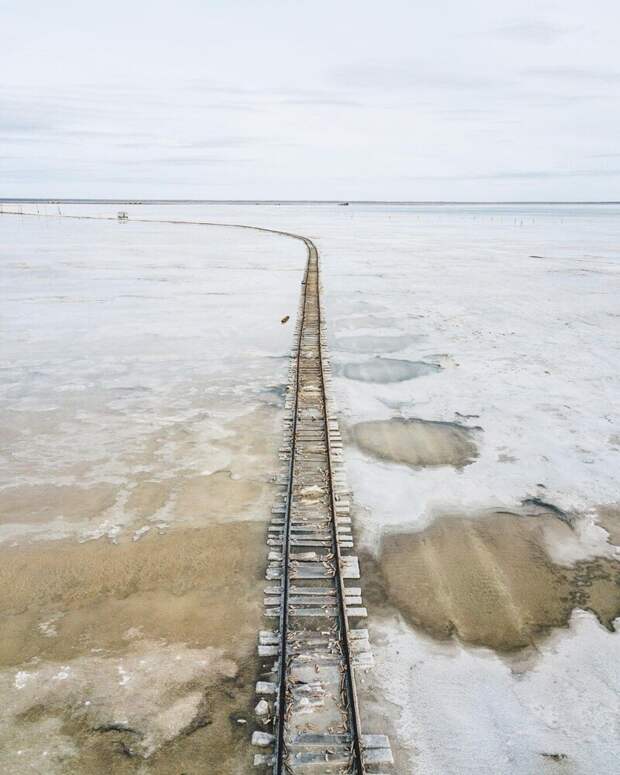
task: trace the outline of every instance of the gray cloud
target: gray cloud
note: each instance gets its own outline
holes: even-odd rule
[[[475,174],[428,176],[409,176],[413,180],[456,181],[490,181],[513,180],[535,180],[594,177],[620,177],[620,169],[606,170],[593,170],[540,170],[518,171],[503,171],[487,174]]]
[[[542,20],[528,20],[526,21],[516,21],[511,23],[500,25],[494,28],[493,32],[501,38],[518,42],[535,43],[544,44],[553,43],[571,32],[576,32],[579,28],[575,27],[571,27]]]
[[[103,9],[94,3],[41,5],[35,14],[24,10],[33,0],[4,4],[3,23],[10,32],[0,49],[0,68],[8,75],[0,87],[0,141],[4,172],[0,179],[0,194],[17,196],[44,193],[115,197],[119,192],[157,198],[161,186],[170,195],[214,189],[234,198],[400,198],[411,195],[412,172],[418,172],[416,196],[430,198],[457,190],[461,198],[480,198],[497,189],[513,197],[606,198],[618,182],[616,170],[589,169],[614,165],[620,132],[620,69],[613,32],[620,21],[620,7],[607,0],[584,8],[581,0],[566,0],[527,13],[519,0],[411,4],[397,0],[380,10],[374,0],[358,0],[351,5],[315,0],[312,4],[250,3],[216,3],[180,2],[172,15],[163,3],[109,1]]]
[[[523,74],[534,77],[562,81],[573,84],[577,82],[586,82],[606,84],[613,84],[620,83],[620,71],[605,70],[596,68],[585,68],[555,65],[546,67],[533,67],[527,68],[522,71]]]
[[[441,68],[437,62],[404,61],[391,63],[380,62],[368,63],[359,62],[331,68],[328,72],[328,77],[337,83],[355,89],[369,89],[394,90],[424,88],[467,91],[487,90],[497,88],[502,82],[497,79],[474,72],[465,73]]]
[[[126,163],[138,166],[145,166],[149,165],[156,166],[174,166],[199,165],[203,166],[237,164],[251,163],[254,159],[248,157],[240,158],[223,157],[221,156],[213,157],[208,157],[196,155],[192,156],[176,156],[162,156],[146,158],[130,159]]]
[[[306,97],[300,96],[298,97],[292,96],[287,98],[282,98],[279,102],[283,105],[297,106],[332,107],[343,107],[347,108],[352,107],[354,108],[361,107],[362,103],[356,100],[334,97]]]

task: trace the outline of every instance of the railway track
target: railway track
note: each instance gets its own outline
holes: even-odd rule
[[[266,617],[277,626],[259,632],[258,656],[263,660],[263,677],[256,685],[258,725],[263,728],[253,733],[253,742],[267,752],[255,754],[254,764],[277,775],[377,775],[393,762],[390,744],[386,734],[362,734],[355,673],[373,665],[360,587],[346,584],[360,579],[359,560],[354,554],[350,510],[350,494],[342,464],[343,447],[330,391],[330,369],[326,355],[324,317],[321,303],[318,252],[311,240],[290,232],[241,224],[169,219],[130,218],[136,222],[240,228],[276,234],[305,242],[308,254],[289,373],[289,391],[285,406],[285,437],[280,452],[283,467],[276,480],[281,488],[268,531],[269,550],[264,603]],[[4,214],[87,220],[118,220],[112,216],[50,215],[4,211]]]
[[[257,715],[266,731],[254,732],[253,743],[272,750],[255,755],[255,764],[276,775],[307,773],[363,775],[393,761],[387,736],[362,733],[356,685],[356,670],[373,665],[367,630],[363,625],[366,614],[359,587],[344,583],[360,579],[358,558],[354,555],[349,500],[350,494],[342,467],[342,441],[329,392],[330,370],[325,353],[325,336],[320,291],[318,251],[311,241],[302,237],[309,251],[302,289],[286,404],[285,437],[280,453],[283,465],[277,481],[281,488],[268,531],[269,551],[264,604],[267,619],[276,621],[277,627],[260,631],[258,650],[263,662],[265,680],[257,682]]]

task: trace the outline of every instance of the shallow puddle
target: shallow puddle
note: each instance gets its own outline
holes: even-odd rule
[[[414,467],[448,465],[462,467],[473,462],[478,454],[475,438],[478,429],[468,427],[455,423],[428,421],[415,418],[407,419],[395,418],[384,421],[371,421],[358,423],[352,426],[351,433],[354,441],[361,450],[379,459],[408,465]]]
[[[524,647],[551,628],[567,626],[573,608],[590,609],[608,629],[620,612],[620,563],[604,558],[580,562],[571,567],[556,565],[550,559],[544,542],[571,540],[571,528],[550,512],[531,517],[505,512],[492,512],[476,518],[444,516],[422,532],[391,534],[384,536],[377,565],[367,557],[364,576],[370,571],[370,594],[379,609],[385,599],[411,623],[441,640],[455,635],[464,641],[506,652]]]
[[[421,361],[414,361],[378,357],[362,363],[347,363],[337,366],[335,371],[349,379],[372,383],[395,383],[433,374],[441,370],[441,367],[435,364]]]

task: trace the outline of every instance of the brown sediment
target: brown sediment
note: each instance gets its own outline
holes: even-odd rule
[[[598,523],[608,532],[609,536],[608,541],[615,546],[620,546],[620,503],[602,505],[597,508],[598,518]]]
[[[168,489],[164,483],[153,481],[143,481],[137,483],[131,491],[126,504],[127,509],[134,512],[141,517],[147,518],[153,515],[165,505],[169,496]]]
[[[264,526],[256,522],[235,522],[198,529],[179,529],[162,535],[153,530],[136,542],[128,541],[115,545],[103,540],[77,544],[66,540],[3,549],[0,554],[0,680],[7,726],[1,737],[0,769],[13,766],[16,749],[35,750],[42,735],[47,749],[61,751],[45,772],[142,773],[148,755],[148,773],[194,773],[198,761],[202,771],[229,773],[244,771],[250,760],[247,726],[236,723],[237,716],[248,717],[250,725],[256,675],[255,640],[261,621]],[[27,687],[17,688],[18,675],[25,673],[36,682],[30,703],[24,700]],[[131,677],[127,683],[119,683],[120,667]],[[54,676],[68,668],[68,677],[60,680]]]
[[[176,775],[182,773],[218,773],[232,775],[250,771],[252,754],[249,739],[253,726],[252,708],[256,667],[253,659],[241,664],[235,676],[222,660],[195,670],[185,682],[173,680],[167,684],[158,672],[152,674],[152,685],[158,687],[157,693],[150,691],[144,676],[131,691],[119,686],[115,670],[101,671],[101,661],[96,658],[87,664],[89,680],[73,686],[76,692],[62,692],[63,683],[57,682],[59,690],[55,696],[42,692],[48,704],[35,704],[14,719],[16,723],[0,730],[0,771],[18,775],[31,771],[57,775],[72,775],[76,773],[128,775]],[[156,654],[163,659],[166,655],[171,669],[177,669],[179,652],[171,649],[167,655],[162,649]],[[205,663],[205,654],[198,650],[195,662]],[[193,658],[192,652],[180,652],[181,659]],[[85,707],[84,697],[93,697],[92,705]],[[182,664],[179,672],[187,678],[187,667]],[[238,724],[238,719],[247,719],[248,724]],[[5,723],[10,721],[4,706]],[[128,686],[136,677],[132,672]]]
[[[118,489],[115,485],[100,483],[84,487],[65,485],[39,484],[18,485],[4,489],[0,501],[0,523],[20,522],[29,523],[42,523],[61,516],[68,520],[86,519],[94,517],[114,505],[117,495]]]
[[[219,471],[209,475],[186,478],[181,480],[175,505],[175,513],[184,518],[207,516],[209,520],[235,516],[244,512],[260,497],[264,490],[264,486],[257,482],[249,480],[232,480],[230,471]]]
[[[415,418],[408,419],[394,418],[389,420],[361,422],[352,426],[351,433],[354,441],[361,450],[379,459],[404,464],[414,467],[448,465],[461,467],[472,463],[478,454],[474,438],[479,429],[466,427],[457,423],[428,421]]]
[[[267,405],[230,418],[230,405],[211,404],[213,418],[200,425],[181,423],[149,433],[118,457],[132,478],[125,487],[104,484],[14,487],[5,501],[5,521],[32,522],[45,529],[61,516],[98,527],[104,510],[118,503],[134,525],[149,529],[144,533],[120,532],[117,545],[103,538],[79,543],[74,540],[32,541],[18,534],[19,544],[6,541],[0,549],[0,677],[4,724],[0,726],[0,771],[20,774],[24,766],[51,775],[75,773],[189,773],[197,771],[231,773],[246,771],[251,762],[250,737],[257,672],[256,635],[262,620],[262,577],[264,570],[264,524],[247,519],[265,514],[271,497],[270,481],[276,458],[279,413]],[[181,526],[163,533],[152,521],[165,506],[166,517]],[[199,474],[202,467],[222,466],[212,474]],[[131,677],[123,684],[119,668]],[[127,500],[116,497],[123,490]]]
[[[264,526],[254,522],[234,522],[197,529],[178,529],[162,535],[153,530],[139,540],[113,544],[103,539],[79,544],[69,540],[35,543],[21,547],[5,548],[0,552],[0,609],[5,637],[0,640],[0,664],[16,664],[36,655],[46,659],[66,659],[90,646],[107,649],[124,648],[126,641],[124,634],[129,628],[141,628],[142,637],[176,640],[199,645],[233,648],[237,634],[246,632],[254,637],[257,628],[250,622],[255,604],[257,609],[255,622],[259,621],[261,599],[255,588],[263,566],[262,552],[257,548],[264,534]],[[59,612],[63,616],[56,624],[58,638],[47,637],[38,631],[38,623]]]
[[[444,516],[419,533],[390,534],[384,537],[378,562],[365,564],[365,577],[370,569],[372,580],[369,591],[375,604],[381,607],[381,598],[398,609],[408,622],[441,640],[455,635],[465,642],[489,647],[499,651],[509,651],[525,647],[552,628],[566,626],[574,608],[591,610],[605,627],[613,629],[613,620],[620,615],[620,562],[604,558],[582,561],[570,567],[553,564],[545,545],[551,534],[557,541],[567,538],[572,529],[550,513],[533,517],[513,513],[497,512],[474,518]]]

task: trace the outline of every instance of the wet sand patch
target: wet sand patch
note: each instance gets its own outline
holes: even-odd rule
[[[378,459],[408,465],[412,467],[450,465],[460,468],[473,462],[478,455],[475,437],[480,428],[471,428],[457,423],[430,421],[413,418],[394,418],[389,420],[360,422],[352,426],[351,433],[354,442],[363,451]]]
[[[94,774],[171,775],[207,772],[235,775],[250,770],[252,753],[249,739],[253,726],[252,706],[254,697],[255,664],[249,662],[236,668],[209,650],[191,650],[178,645],[152,647],[147,642],[146,651],[136,650],[123,659],[108,660],[97,657],[74,663],[69,685],[54,679],[67,665],[42,665],[33,675],[48,681],[47,690],[41,692],[47,704],[36,702],[0,728],[0,770],[17,775],[32,771],[55,775]],[[247,719],[248,723],[240,726],[238,718]],[[8,709],[5,704],[5,721],[9,721]],[[4,690],[10,699],[11,685]],[[138,661],[137,671],[130,672]]]
[[[256,677],[255,639],[262,620],[262,575],[264,571],[264,525],[254,522],[236,522],[199,529],[178,530],[161,535],[152,531],[138,542],[128,541],[115,545],[102,540],[80,544],[62,541],[2,549],[0,556],[0,672],[7,722],[1,734],[0,767],[12,768],[17,749],[36,751],[41,734],[45,734],[45,750],[59,752],[54,768],[51,761],[46,772],[194,773],[197,761],[205,771],[228,773],[244,771],[250,760],[247,726],[238,724],[230,716],[250,716]],[[25,689],[32,679],[32,693],[25,702]],[[141,769],[148,754],[148,770]]]
[[[508,512],[496,512],[473,519],[460,516],[444,516],[422,532],[393,534],[384,537],[378,561],[373,567],[370,595],[380,607],[382,599],[398,609],[407,621],[438,639],[446,639],[454,635],[466,642],[502,651],[512,651],[529,645],[552,628],[567,626],[572,610],[576,607],[592,611],[606,628],[613,629],[612,621],[620,614],[620,563],[604,558],[579,562],[570,567],[554,564],[545,547],[550,531],[558,541],[569,537],[570,527],[551,513],[530,517]]]
[[[128,510],[133,511],[141,518],[147,518],[153,515],[162,508],[166,504],[169,495],[167,487],[162,483],[154,481],[143,481],[137,483],[132,489],[128,498],[126,506]]]
[[[80,520],[94,518],[113,506],[116,502],[118,487],[108,483],[100,483],[85,487],[45,484],[19,485],[2,489],[0,501],[0,522],[43,523],[56,518],[62,517],[68,520]]]
[[[598,523],[609,533],[609,542],[616,546],[620,546],[620,504],[608,504],[597,507],[598,517]]]
[[[178,529],[165,534],[151,531],[139,541],[125,541],[115,545],[103,539],[79,544],[68,540],[5,548],[0,553],[0,615],[3,620],[3,633],[13,628],[16,639],[4,638],[0,641],[0,664],[14,664],[37,655],[46,659],[65,659],[80,653],[88,646],[113,649],[126,647],[125,631],[130,627],[141,628],[142,637],[176,639],[203,646],[231,647],[237,630],[250,632],[242,624],[251,613],[253,602],[261,599],[253,588],[260,576],[264,561],[260,548],[265,526],[255,522],[234,522],[200,529]],[[59,613],[63,614],[56,626],[59,638],[49,638],[39,633],[37,623]],[[231,594],[243,614],[230,609]],[[75,637],[64,637],[65,630],[74,629]]]
[[[121,656],[86,655],[65,663],[39,663],[17,673],[11,688],[7,673],[3,677],[3,695],[9,703],[13,700],[12,713],[23,720],[40,718],[45,715],[60,713],[78,719],[89,726],[93,732],[112,731],[131,733],[128,752],[146,758],[195,723],[205,698],[205,689],[217,682],[224,682],[237,676],[237,667],[234,661],[222,657],[221,652],[215,649],[191,649],[182,644],[163,644],[151,641],[143,641],[135,644]]]
[[[363,382],[384,384],[400,382],[436,373],[442,369],[439,365],[422,361],[415,361],[377,357],[371,360],[360,363],[346,363],[337,366],[335,370],[337,374],[341,374],[346,378]]]
[[[196,519],[205,518],[209,521],[225,518],[240,516],[256,503],[257,499],[263,494],[264,486],[257,482],[250,480],[234,480],[230,471],[219,471],[209,475],[185,478],[180,484],[174,509],[176,514],[183,519]]]

